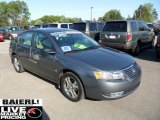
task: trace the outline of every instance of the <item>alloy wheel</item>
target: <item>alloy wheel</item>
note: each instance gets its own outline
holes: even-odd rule
[[[76,81],[75,79],[74,81],[74,79],[70,77],[66,77],[64,80],[63,84],[64,90],[67,96],[73,99],[77,99],[75,98],[79,97],[80,92],[78,84]]]

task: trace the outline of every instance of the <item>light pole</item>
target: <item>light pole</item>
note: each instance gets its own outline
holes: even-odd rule
[[[92,20],[92,13],[93,7],[91,7],[91,22]]]

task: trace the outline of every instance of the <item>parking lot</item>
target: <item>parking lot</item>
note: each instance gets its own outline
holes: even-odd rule
[[[157,60],[154,50],[150,49],[144,50],[141,53],[136,59],[142,69],[142,76],[141,83],[138,89],[132,94],[124,98],[115,100],[98,101],[85,99],[77,103],[73,103],[65,98],[56,87],[55,85],[50,83],[43,79],[31,74],[27,72],[21,73],[17,73],[14,69],[11,63],[8,50],[9,46],[9,41],[7,40],[4,42],[0,42],[0,70],[1,68],[0,77],[0,99],[9,98],[35,98],[43,100],[43,107],[44,111],[43,120],[160,120],[160,61]]]

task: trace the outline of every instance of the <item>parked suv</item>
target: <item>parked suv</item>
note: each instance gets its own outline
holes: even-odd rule
[[[119,49],[128,50],[135,54],[136,55],[138,55],[141,49],[145,47],[152,46],[154,41],[154,34],[147,25],[147,24],[141,21],[133,20],[125,20],[121,21],[110,21],[106,22],[105,26],[104,27],[103,31],[100,35],[100,42],[102,45],[111,47]]]
[[[85,22],[81,22],[73,23],[73,29],[80,31],[86,34],[97,41],[99,40],[99,35],[101,31],[102,33],[103,28],[105,24],[106,23],[100,22],[92,22],[89,21]]]
[[[70,23],[51,23],[47,25],[49,26],[47,27],[52,28],[63,28],[72,29],[72,25],[74,24]]]

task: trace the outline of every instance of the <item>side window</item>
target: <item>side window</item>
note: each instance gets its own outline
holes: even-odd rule
[[[33,33],[31,32],[27,32],[23,33],[23,34],[19,36],[19,43],[26,45],[31,46],[32,39]]]
[[[136,22],[131,22],[131,31],[133,32],[137,31],[137,26]]]
[[[142,22],[140,22],[138,23],[139,29],[139,31],[144,31],[144,27]]]
[[[97,31],[97,28],[96,23],[90,23],[89,26],[89,30],[92,31]]]
[[[68,28],[68,25],[66,24],[61,24],[61,28]]]
[[[34,41],[35,39],[35,47],[39,49],[52,49],[52,43],[48,38],[46,35],[40,33],[36,33],[35,37]]]
[[[69,24],[69,29],[73,29],[73,24]]]
[[[104,23],[97,23],[97,25],[98,31],[102,31],[104,27]]]
[[[143,23],[144,29],[146,31],[150,31],[150,30],[147,24],[145,23]]]

